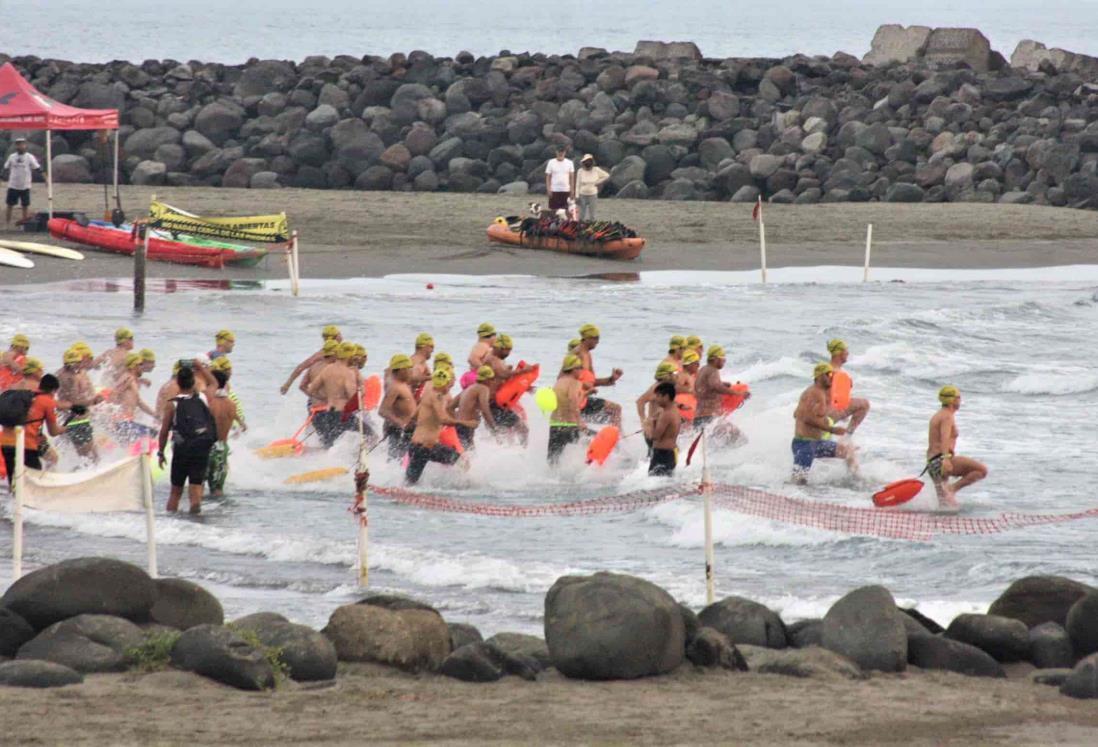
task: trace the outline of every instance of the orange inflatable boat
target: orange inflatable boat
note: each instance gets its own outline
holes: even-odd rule
[[[643,238],[614,239],[606,242],[571,240],[558,237],[542,237],[528,236],[499,223],[492,223],[486,231],[490,241],[529,248],[610,259],[630,260],[639,257],[647,241]]]

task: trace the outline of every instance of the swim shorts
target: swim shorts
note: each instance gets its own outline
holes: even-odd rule
[[[581,436],[581,429],[576,425],[550,425],[548,444],[548,458],[550,462],[555,464],[559,459],[562,452],[567,445],[578,442]]]
[[[12,207],[19,203],[23,207],[29,207],[31,194],[30,189],[16,189],[8,188],[6,196],[6,205]]]
[[[945,478],[942,471],[944,460],[952,458],[953,455],[948,453],[940,453],[928,460],[924,472],[930,476],[934,483],[942,482]]]
[[[834,440],[818,440],[799,438],[794,438],[792,442],[792,450],[794,458],[795,471],[806,472],[810,469],[815,459],[822,458],[836,458],[838,445]]]
[[[699,431],[706,427],[715,421],[717,416],[713,415],[709,415],[705,416],[696,416],[694,419],[692,424],[694,429]]]
[[[604,399],[596,397],[589,397],[581,412],[584,416],[597,422],[604,422],[608,420],[608,416],[605,412],[607,403]]]
[[[94,432],[90,420],[83,418],[69,420],[66,424],[65,434],[75,446],[80,447],[88,445],[92,443],[94,438]]]
[[[170,479],[172,487],[182,487],[188,482],[193,486],[200,486],[205,482],[208,470],[210,448],[192,449],[176,444],[173,449],[171,464]]]
[[[673,474],[677,463],[677,449],[653,449],[648,474],[651,476],[659,476],[668,477]]]
[[[228,459],[230,452],[228,443],[219,441],[211,447],[208,460],[207,481],[211,492],[222,492],[226,481],[228,470]]]
[[[405,428],[401,428],[385,420],[383,428],[383,437],[387,439],[387,448],[389,460],[397,461],[402,459],[407,452],[414,429],[412,424]]]
[[[474,437],[476,428],[458,424],[455,428],[459,441],[466,451],[473,449],[475,446]]]
[[[314,413],[312,423],[325,449],[330,448],[341,435],[355,425],[352,420],[343,421],[340,412],[334,409]]]
[[[142,439],[154,437],[157,433],[156,429],[150,426],[130,420],[122,420],[114,423],[113,428],[113,432],[116,440],[121,444],[125,445],[134,443]]]
[[[508,429],[514,428],[520,424],[520,417],[515,411],[510,409],[501,407],[494,402],[490,404],[490,410],[496,423],[499,428]]]
[[[452,448],[439,444],[429,447],[419,444],[410,444],[409,449],[409,460],[406,472],[406,483],[410,485],[417,483],[428,462],[435,462],[448,465],[456,463],[461,456]]]

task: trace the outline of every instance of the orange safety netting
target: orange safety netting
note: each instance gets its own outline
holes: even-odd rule
[[[939,535],[977,535],[998,533],[1033,526],[1045,525],[1098,517],[1098,507],[1082,511],[1062,514],[1027,514],[1011,512],[982,517],[937,514],[871,507],[852,507],[784,496],[736,485],[710,484],[709,488],[715,507],[764,519],[847,534],[911,540],[927,540]],[[682,485],[568,502],[526,505],[469,501],[392,487],[372,487],[371,492],[399,503],[433,511],[516,518],[555,516],[581,516],[646,509],[683,498],[702,495],[704,489],[699,485]]]

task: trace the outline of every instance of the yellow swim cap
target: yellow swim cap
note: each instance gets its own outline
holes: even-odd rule
[[[581,338],[584,339],[597,338],[601,336],[599,328],[592,324],[588,323],[581,326],[578,332]]]
[[[686,346],[691,348],[695,348],[703,346],[702,340],[699,336],[695,335],[691,335],[686,338]]]
[[[453,382],[453,374],[451,369],[447,367],[441,367],[434,370],[431,377],[433,385],[438,388],[444,388]]]
[[[421,347],[432,346],[435,344],[433,337],[428,333],[424,332],[417,335],[415,342],[415,346],[417,349]]]
[[[829,362],[820,362],[813,368],[813,378],[815,379],[827,374],[833,373],[833,368]]]
[[[946,385],[941,388],[938,394],[939,401],[944,405],[952,404],[954,402],[960,397],[960,391],[955,385]]]
[[[676,367],[671,362],[664,361],[659,363],[655,372],[655,379],[658,381],[669,379],[674,377],[677,372]]]
[[[25,375],[31,375],[37,373],[41,373],[43,370],[43,365],[39,359],[30,357],[27,357],[24,362],[23,373]]]
[[[156,362],[156,356],[153,350],[146,348],[139,350],[140,356],[144,362]]]
[[[494,336],[496,333],[495,327],[490,323],[486,322],[479,325],[477,329],[478,338],[482,338]]]
[[[509,350],[513,349],[513,339],[508,335],[504,334],[500,334],[497,338],[495,345],[495,347],[501,350]]]
[[[672,352],[683,348],[686,344],[686,338],[680,335],[674,335],[670,338],[668,350]]]
[[[341,336],[341,333],[339,329],[336,325],[325,325],[322,330],[322,336],[324,340],[334,339]]]
[[[439,352],[434,354],[434,361],[436,365],[441,364],[439,363],[452,365],[453,361],[452,357],[449,353],[443,352]]]
[[[71,348],[80,354],[84,358],[91,358],[95,356],[91,348],[84,342],[77,342]]]
[[[711,345],[707,352],[707,360],[721,359],[726,357],[725,351],[723,347],[719,345]]]
[[[687,350],[683,356],[683,364],[688,365],[700,362],[700,357],[695,350]]]
[[[19,333],[13,336],[10,346],[14,348],[20,348],[26,351],[30,349],[30,340],[25,334]]]
[[[570,353],[573,350],[581,344],[581,340],[578,338],[573,338],[568,342],[568,346],[567,348]]]
[[[215,334],[215,342],[235,342],[235,336],[233,332],[227,329],[222,329]]]
[[[838,353],[847,349],[847,344],[842,339],[834,338],[827,343],[827,351],[833,355]]]
[[[338,359],[343,360],[351,358],[355,352],[355,343],[346,341],[339,344],[339,347],[336,354]]]
[[[575,355],[567,355],[563,361],[562,370],[566,372],[581,368],[583,364],[580,358]]]
[[[363,345],[355,344],[355,356],[365,359],[369,356],[366,349]]]
[[[337,353],[340,343],[333,338],[330,338],[325,341],[322,347],[322,352],[324,356],[334,355]]]
[[[73,348],[70,348],[63,353],[63,361],[65,365],[74,365],[80,363],[83,357],[80,351]]]
[[[232,372],[232,364],[230,359],[226,356],[221,356],[212,361],[209,368],[214,371]]]
[[[133,367],[138,366],[143,362],[140,354],[135,352],[131,352],[126,355],[124,361],[124,367],[128,369]]]
[[[391,357],[389,364],[389,368],[393,371],[412,368],[413,364],[409,356],[405,354],[396,354]]]
[[[123,327],[116,330],[114,335],[116,343],[120,343],[126,340],[132,340],[134,336],[133,332],[129,329]]]
[[[489,366],[485,365],[478,368],[477,373],[477,382],[483,382],[493,379],[495,376],[494,370]]]

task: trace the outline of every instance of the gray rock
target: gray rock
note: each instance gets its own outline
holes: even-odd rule
[[[457,137],[450,137],[441,141],[432,148],[428,155],[435,164],[439,167],[445,167],[452,159],[462,155],[464,145],[462,140]]]
[[[1076,662],[1070,637],[1065,629],[1057,623],[1047,622],[1034,627],[1028,631],[1029,647],[1029,653],[1028,660],[1041,669],[1045,669],[1070,667]]]
[[[73,669],[53,662],[33,660],[21,660],[0,663],[0,686],[40,688],[50,688],[82,683],[84,679],[83,675]]]
[[[260,97],[272,91],[287,91],[296,83],[297,76],[292,65],[286,62],[271,60],[264,60],[245,66],[233,89],[234,96],[242,99],[252,97]]]
[[[1021,40],[1010,58],[1011,67],[1024,68],[1033,72],[1045,72],[1049,65],[1054,73],[1076,73],[1085,80],[1093,81],[1098,78],[1098,58],[1057,48],[1048,49],[1044,44],[1031,40]]]
[[[130,621],[122,618],[106,615],[82,614],[54,624],[20,647],[17,658],[51,661],[81,672],[104,672],[123,671],[127,665],[125,654],[128,649],[140,645],[144,638],[144,632]]]
[[[906,183],[895,183],[890,186],[887,191],[884,198],[886,202],[909,203],[915,203],[922,202],[924,198],[924,190],[917,185]]]
[[[994,601],[988,610],[989,614],[1016,619],[1031,628],[1045,622],[1054,622],[1065,626],[1069,611],[1074,603],[1095,589],[1086,584],[1058,576],[1028,576],[1013,582],[999,598]]]
[[[631,181],[644,181],[646,165],[645,161],[641,157],[635,156],[628,156],[610,170],[610,183],[619,190]]]
[[[717,189],[719,194],[724,197],[731,197],[744,187],[755,187],[754,180],[748,167],[739,163],[733,163],[721,168],[714,179],[714,185]]]
[[[688,59],[697,61],[702,59],[702,55],[696,44],[691,42],[638,41],[633,53],[635,57],[646,57],[656,60]]]
[[[437,136],[433,128],[416,123],[404,138],[404,145],[413,156],[426,156],[438,142]]]
[[[1036,684],[1059,687],[1066,681],[1071,674],[1072,668],[1055,668],[1053,669],[1041,669],[1033,670],[1030,674],[1031,681]]]
[[[695,199],[695,187],[693,182],[687,179],[675,179],[664,187],[662,195],[663,199],[671,201],[686,201]]]
[[[734,158],[735,152],[729,142],[725,138],[717,137],[704,139],[700,142],[697,150],[702,166],[710,170],[714,170],[723,160]]]
[[[256,629],[263,626],[289,623],[289,620],[281,614],[273,612],[256,612],[236,619],[229,623],[229,627]]]
[[[994,615],[962,614],[953,620],[947,628],[945,636],[977,647],[986,652],[999,662],[1022,661],[1028,659],[1029,647],[1028,630],[1022,622],[1008,618]]]
[[[331,640],[341,661],[365,661],[389,665],[412,671],[424,670],[435,671],[451,651],[450,632],[441,616],[430,607],[384,606],[368,603],[340,606],[331,615],[328,624],[322,632]]]
[[[451,646],[452,651],[456,651],[466,644],[482,641],[483,637],[479,630],[474,625],[463,623],[448,623],[447,626],[450,632]]]
[[[378,160],[385,148],[384,144],[380,136],[369,130],[363,121],[357,118],[343,120],[332,127],[328,134],[332,146],[334,159],[352,175],[357,176]],[[313,147],[316,152],[316,157],[327,157],[327,151],[323,146],[323,142],[318,139]],[[311,165],[322,165],[315,162],[315,158],[310,158]]]
[[[222,625],[224,621],[223,609],[218,599],[199,585],[183,579],[171,578],[162,578],[155,581],[157,592],[156,601],[150,611],[150,620],[181,630],[185,630],[200,624]]]
[[[186,161],[186,151],[182,145],[174,143],[167,143],[159,146],[156,150],[152,159],[164,164],[168,171],[178,171],[183,167]]]
[[[21,616],[6,608],[0,606],[0,657],[14,657],[20,647],[35,636],[35,631]]]
[[[823,132],[815,132],[808,135],[801,140],[800,149],[806,153],[814,154],[822,152],[826,147],[828,142],[827,135]]]
[[[249,186],[252,189],[278,189],[282,187],[281,178],[277,172],[269,171],[261,171],[254,174],[251,179]]]
[[[796,622],[786,626],[787,641],[792,648],[805,648],[809,646],[820,646],[822,642],[822,619],[809,619]]]
[[[755,203],[760,195],[760,190],[756,187],[752,185],[745,185],[736,191],[730,198],[730,202],[737,203]]]
[[[907,663],[907,633],[891,593],[881,586],[867,586],[850,592],[835,603],[823,619],[822,642],[824,647],[849,658],[863,669],[890,672],[904,671]]]
[[[685,633],[683,619],[677,603],[666,591],[642,579],[620,574],[598,573],[591,576],[566,576],[557,580],[545,597],[545,636],[553,665],[566,676],[583,679],[628,679],[670,672],[683,662],[685,647]]]
[[[1019,191],[1011,191],[1003,194],[998,198],[998,202],[1002,204],[1030,204],[1034,202],[1035,197],[1027,192]]]
[[[1060,688],[1062,694],[1081,699],[1091,699],[1098,698],[1098,654],[1092,654],[1078,662]]]
[[[416,175],[413,180],[413,190],[421,192],[430,192],[438,190],[440,184],[440,180],[436,172],[432,170],[427,170]]]
[[[335,125],[340,119],[338,110],[333,106],[329,104],[321,104],[308,113],[305,119],[305,126],[312,131],[319,132],[327,128]]]
[[[753,157],[749,164],[749,169],[752,177],[756,179],[766,179],[775,173],[784,163],[784,157],[767,154],[761,154]]]
[[[268,169],[268,164],[265,159],[249,158],[241,158],[230,164],[224,173],[222,179],[222,186],[228,188],[246,188],[250,185],[252,177],[256,174]],[[220,624],[220,622],[212,623],[210,624]]]
[[[402,143],[396,143],[385,150],[381,153],[378,159],[379,164],[386,167],[395,172],[402,172],[406,171],[410,162],[412,155],[408,148]]]
[[[901,25],[889,24],[878,27],[871,43],[871,50],[861,60],[867,65],[885,65],[891,63],[905,63],[918,59],[924,54],[932,29],[924,26],[915,26],[905,27]]]
[[[541,638],[531,635],[518,633],[502,632],[489,637],[486,641],[507,654],[525,656],[535,660],[545,669],[552,665],[549,649],[545,641]]]
[[[723,121],[739,116],[741,109],[740,99],[733,94],[723,91],[714,91],[706,101],[706,105],[709,113],[710,118],[716,121]]]
[[[524,181],[514,181],[502,185],[498,190],[498,194],[502,194],[516,196],[520,196],[528,194],[529,190],[529,184]]]
[[[626,184],[617,192],[616,197],[620,199],[647,199],[649,195],[649,190],[643,180],[635,180]]]
[[[200,133],[194,130],[188,130],[182,134],[182,144],[189,158],[198,158],[218,148],[210,140]]]
[[[181,138],[180,132],[174,128],[165,126],[136,130],[122,141],[122,156],[127,157],[137,157],[143,160],[152,158],[158,147],[164,144],[173,143],[179,143]],[[214,147],[211,142],[210,148]]]
[[[931,32],[923,54],[923,59],[930,64],[953,64],[962,62],[978,72],[987,72],[992,69],[993,57],[989,41],[979,30],[964,28],[936,28]]]
[[[677,145],[689,148],[693,146],[697,139],[697,131],[693,126],[684,123],[682,124],[673,124],[660,129],[655,138],[662,144],[673,146]]]
[[[764,674],[776,674],[801,678],[843,679],[854,680],[865,679],[866,675],[855,662],[846,657],[820,647],[813,646],[802,649],[774,649],[744,645],[738,647],[745,659],[751,671]]]
[[[1031,144],[1026,152],[1026,162],[1035,170],[1043,170],[1057,183],[1063,182],[1077,166],[1080,154],[1079,144],[1049,140],[1040,140]]]
[[[287,98],[285,94],[277,91],[264,94],[256,105],[258,114],[262,116],[275,116],[284,111],[287,105]]]
[[[744,644],[774,648],[783,648],[787,646],[785,626],[778,615],[766,607],[756,602],[741,597],[733,596],[718,601],[702,610],[698,617],[701,625],[713,628],[725,635],[732,644]]]
[[[879,122],[870,125],[856,133],[854,137],[854,145],[864,149],[877,156],[882,156],[887,149],[892,143],[891,133],[887,126]]]
[[[973,165],[966,162],[960,162],[949,167],[946,172],[944,182],[946,193],[954,202],[966,192],[974,189],[973,175],[974,169]]]
[[[988,654],[975,646],[955,640],[927,634],[908,637],[908,663],[924,669],[945,670],[971,676],[994,677],[1006,677],[1005,672],[998,662]]]
[[[275,683],[275,673],[264,652],[251,645],[230,628],[223,626],[199,625],[184,632],[174,646],[171,655],[172,664],[179,668],[199,674],[239,689],[250,690],[261,690],[273,687]]]
[[[1086,656],[1093,653],[1098,652],[1098,591],[1092,591],[1077,600],[1070,608],[1064,626],[1071,639],[1076,656]]]
[[[224,100],[218,100],[205,106],[200,109],[195,119],[195,129],[217,145],[221,145],[239,130],[244,121],[244,111],[234,103]]]
[[[541,669],[537,662],[518,655],[509,654],[493,644],[483,641],[476,641],[468,644],[452,652],[444,661],[439,669],[439,674],[470,682],[491,682],[500,680],[507,674],[513,674],[527,680],[533,680]]]
[[[333,644],[326,636],[306,626],[292,623],[282,620],[254,616],[236,622],[233,627],[237,630],[252,630],[264,646],[278,650],[280,659],[286,666],[290,677],[296,681],[325,681],[335,678],[337,666],[337,655]]]
[[[54,183],[88,183],[93,180],[89,163],[83,156],[70,154],[54,156],[50,170]]]
[[[686,648],[686,658],[697,666],[712,668],[720,668],[738,671],[748,671],[748,666],[742,655],[734,645],[729,642],[726,636],[718,631],[708,627],[702,627],[691,638]]]
[[[123,109],[125,105],[125,98],[126,94],[124,85],[120,83],[108,84],[88,80],[80,85],[70,105],[80,108],[97,109]]]

